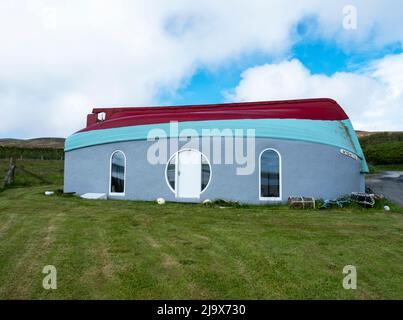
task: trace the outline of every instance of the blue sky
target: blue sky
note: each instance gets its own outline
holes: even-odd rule
[[[337,100],[350,117],[355,128],[363,130],[403,130],[403,22],[401,15],[403,4],[395,0],[353,0],[346,2],[342,0],[269,0],[232,0],[230,7],[227,1],[207,0],[117,0],[113,2],[106,0],[59,1],[45,0],[1,0],[0,5],[0,109],[2,116],[0,123],[0,137],[31,138],[41,136],[66,136],[84,127],[86,116],[95,107],[173,105],[327,97]]]
[[[353,43],[347,46],[332,39],[324,38],[317,35],[316,29],[320,26],[315,16],[309,16],[296,23],[292,32],[296,42],[283,55],[290,59],[298,59],[312,74],[322,74],[330,76],[338,72],[353,72],[363,69],[373,61],[389,55],[395,55],[403,52],[402,46],[399,41],[385,44],[379,47],[370,42],[374,35],[374,30],[369,33],[367,43]],[[214,69],[199,67],[193,76],[173,95],[161,93],[159,99],[161,104],[202,104],[228,102],[226,96],[226,89],[233,88],[240,82],[242,72],[246,69],[261,65],[277,63],[278,59],[266,53],[254,52],[237,58]]]
[[[330,76],[337,72],[354,72],[366,67],[372,61],[382,58],[386,56],[399,54],[403,52],[401,44],[398,42],[386,45],[380,48],[363,48],[361,44],[357,44],[353,47],[346,48],[334,41],[307,36],[309,37],[299,40],[286,54],[288,59],[296,58],[303,64],[314,74],[324,74]],[[167,95],[161,95],[160,100],[161,104],[202,104],[228,102],[225,95],[226,89],[235,87],[240,82],[242,72],[246,69],[265,64],[270,64],[275,63],[277,59],[262,53],[255,53],[244,56],[213,70],[206,68],[200,68],[191,78],[187,83],[180,88],[174,97]]]

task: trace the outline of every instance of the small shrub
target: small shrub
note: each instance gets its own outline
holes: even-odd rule
[[[228,201],[221,199],[217,199],[215,200],[210,202],[202,203],[203,206],[208,207],[219,207],[238,208],[242,208],[246,207],[246,206],[237,201]]]

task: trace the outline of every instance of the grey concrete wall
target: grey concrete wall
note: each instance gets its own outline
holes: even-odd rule
[[[159,197],[163,197],[168,201],[202,201],[206,199],[218,199],[235,200],[244,203],[269,203],[259,200],[259,158],[261,151],[267,148],[274,148],[281,154],[282,164],[282,201],[285,202],[289,196],[312,196],[316,198],[332,199],[356,191],[364,191],[365,187],[364,175],[360,173],[360,162],[341,154],[339,148],[311,143],[285,140],[263,139],[256,139],[256,147],[254,155],[255,167],[252,174],[243,176],[236,174],[237,165],[231,164],[214,164],[208,155],[211,165],[211,180],[209,186],[201,195],[200,199],[176,199],[175,195],[167,185],[165,175],[166,164],[151,165],[147,160],[147,150],[153,142],[139,141],[124,142],[95,146],[66,152],[65,163],[65,173],[64,188],[65,192],[74,192],[81,194],[92,192],[108,194],[109,188],[110,156],[115,150],[122,150],[126,156],[126,175],[125,196],[114,198],[137,200],[154,200]],[[185,144],[181,142],[180,147]],[[173,151],[167,154],[172,155]]]

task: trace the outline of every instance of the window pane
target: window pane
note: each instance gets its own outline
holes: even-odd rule
[[[173,190],[175,190],[175,171],[176,165],[175,167],[176,159],[176,155],[172,157],[172,158],[168,164],[167,171],[167,178],[169,183]]]
[[[275,151],[271,150],[267,150],[262,154],[261,159],[261,197],[273,197],[277,198],[280,196],[279,169],[279,156]]]
[[[201,182],[201,191],[202,191],[206,188],[208,183],[210,179],[210,166],[208,163],[206,158],[202,155],[201,156],[201,167],[202,171]]]
[[[112,157],[111,166],[111,190],[109,190],[113,193],[123,193],[124,191],[124,186],[125,180],[124,182],[125,170],[125,158],[122,152],[115,152]]]

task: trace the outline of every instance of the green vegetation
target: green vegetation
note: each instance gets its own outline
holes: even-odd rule
[[[384,143],[377,145],[369,145],[365,147],[365,154],[369,162],[373,164],[378,165],[403,164],[403,141],[399,142],[390,142]]]
[[[386,171],[403,171],[403,164],[397,164],[393,165],[369,165],[370,172],[373,173],[378,173]]]
[[[64,149],[42,148],[23,148],[17,147],[1,146],[0,144],[0,159],[7,159],[11,157],[18,159],[31,159],[54,160],[60,160],[64,158]]]
[[[63,149],[64,147],[65,139],[63,138],[59,138],[45,137],[47,138],[43,138],[27,139],[28,140],[21,139],[4,139],[0,138],[0,146],[14,147],[23,148],[44,148]]]
[[[91,201],[75,197],[45,196],[43,191],[59,189],[62,178],[63,161],[37,161],[23,164],[34,173],[49,177],[55,185],[42,185],[42,181],[32,180],[22,172],[17,173],[15,186],[0,193],[0,299],[158,299],[190,299],[194,298],[219,299],[231,298],[258,299],[315,299],[403,299],[403,210],[392,205],[389,212],[382,211],[381,204],[375,209],[347,208],[324,210],[292,210],[285,206],[251,206],[233,205],[220,209],[216,203],[210,206],[170,203],[161,206],[151,202],[115,201]],[[358,273],[358,290],[346,290],[342,288],[343,266],[356,265]],[[53,265],[57,267],[58,290],[44,290],[42,268],[46,265]],[[0,169],[4,168],[6,162],[0,162]]]
[[[360,138],[360,142],[362,145],[373,144],[380,144],[389,142],[402,141],[403,141],[403,132],[378,132],[376,133],[371,133],[367,135],[365,135]]]
[[[366,158],[368,162],[372,165],[398,165],[403,166],[403,132],[381,132],[364,136],[360,138],[360,143],[364,152]]]
[[[63,183],[64,162],[59,160],[17,160],[16,163],[15,182],[12,187],[17,187],[42,185],[47,182],[48,183],[62,185]],[[0,183],[5,175],[9,164],[9,160],[4,159],[0,159]]]

